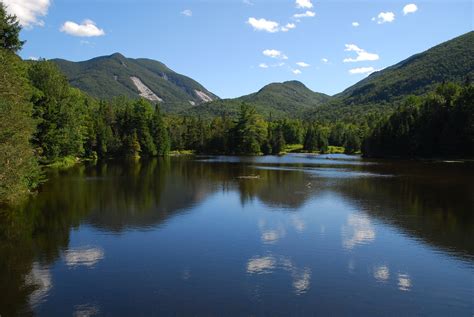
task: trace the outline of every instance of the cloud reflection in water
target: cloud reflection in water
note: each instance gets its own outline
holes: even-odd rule
[[[296,295],[300,295],[305,293],[309,290],[310,286],[311,277],[312,273],[310,268],[307,267],[299,268],[289,259],[283,257],[277,258],[273,256],[264,256],[260,257],[256,256],[251,259],[247,262],[247,273],[252,274],[269,274],[276,273],[277,270],[281,270],[285,271],[290,272],[292,279],[293,279],[292,284],[293,289]]]
[[[346,224],[342,226],[342,243],[344,248],[350,250],[357,246],[366,244],[370,243],[374,241],[376,236],[375,231],[368,216],[359,214],[352,214],[348,216]]]
[[[407,274],[398,273],[398,286],[399,290],[404,291],[410,291],[412,286],[412,283],[409,275]]]
[[[89,304],[85,304],[81,305],[76,305],[74,308],[73,316],[76,317],[85,317],[96,316],[100,314],[100,310],[98,306],[97,305]]]
[[[388,267],[384,265],[378,267],[376,267],[374,271],[374,278],[378,281],[380,282],[384,282],[388,280],[390,276],[390,272]]]
[[[96,264],[101,260],[104,259],[104,252],[101,248],[95,247],[93,248],[86,248],[70,249],[66,251],[64,257],[66,265],[70,267],[80,267],[78,266],[92,267]]]
[[[45,301],[47,297],[49,292],[52,288],[53,285],[52,282],[51,274],[48,268],[43,268],[37,263],[33,263],[32,269],[25,279],[27,285],[35,287],[35,290],[31,294],[29,298],[29,303],[33,308]]]

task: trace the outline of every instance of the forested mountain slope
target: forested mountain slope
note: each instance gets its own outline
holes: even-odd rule
[[[71,85],[82,90],[91,96],[102,99],[110,99],[117,96],[125,96],[136,99],[142,97],[156,103],[160,103],[161,107],[167,110],[177,111],[192,105],[196,105],[218,99],[218,97],[209,91],[196,81],[190,78],[175,72],[162,63],[149,59],[133,59],[125,57],[118,53],[108,56],[104,56],[81,62],[72,62],[60,59],[53,60],[67,77]]]
[[[368,113],[372,113],[376,115],[386,114],[394,109],[409,95],[422,95],[434,90],[438,85],[444,82],[452,82],[461,83],[474,78],[474,32],[470,32],[436,46],[424,52],[415,55],[395,65],[374,73],[335,96],[331,102],[324,106],[316,109],[308,114],[310,117],[328,121],[339,119],[344,119],[348,121],[352,121]]]
[[[244,102],[255,107],[259,113],[266,117],[297,117],[306,111],[314,109],[328,102],[332,97],[321,93],[314,92],[298,81],[288,81],[281,83],[273,83],[265,86],[257,92],[234,99],[229,99],[217,100],[206,104],[198,108],[191,108],[187,112],[195,115],[208,116],[222,115],[223,114],[234,115],[239,111],[241,103]]]

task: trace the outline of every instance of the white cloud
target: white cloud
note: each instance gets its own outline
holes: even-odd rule
[[[292,23],[288,23],[283,27],[281,29],[282,32],[286,32],[290,30],[291,29],[292,29],[296,28],[296,24]]]
[[[86,19],[80,24],[70,21],[65,22],[60,29],[60,31],[68,34],[73,36],[84,37],[93,37],[106,35],[105,34],[104,30],[97,27],[94,21]]]
[[[297,19],[309,17],[315,17],[315,12],[311,11],[307,11],[304,13],[295,14],[294,13],[293,18]]]
[[[410,14],[411,13],[415,13],[418,9],[417,5],[415,4],[406,4],[408,5],[404,6],[403,11],[404,15]]]
[[[307,8],[309,9],[313,7],[313,5],[311,1],[312,0],[296,0],[296,7],[299,8]]]
[[[358,47],[357,45],[353,44],[346,44],[345,47],[346,45],[345,51],[351,51],[356,52],[357,56],[356,58],[345,58],[343,61],[344,63],[349,62],[373,61],[374,61],[379,59],[379,55],[374,53],[370,53]]]
[[[8,13],[16,15],[20,23],[24,27],[43,26],[45,22],[39,18],[46,16],[49,7],[52,1],[48,0],[1,0],[6,6]]]
[[[293,74],[298,75],[302,73],[299,69],[296,69],[292,70]]]
[[[180,13],[185,16],[190,17],[194,14],[193,13],[190,9],[185,9],[187,10],[184,10]]]
[[[279,63],[269,64],[265,63],[261,63],[257,66],[264,69],[271,68],[281,67],[287,64],[284,63],[286,62],[277,62]]]
[[[321,60],[323,63],[327,63],[330,61],[326,58],[322,58]]]
[[[359,27],[360,26],[359,22],[355,22],[357,21],[353,22],[352,21],[352,26],[355,27]]]
[[[33,61],[38,61],[39,59],[40,58],[35,56],[31,56],[27,59]]]
[[[308,64],[304,62],[297,62],[296,65],[297,65],[304,68],[310,67],[310,64]]]
[[[248,19],[247,23],[251,25],[256,31],[265,31],[270,33],[274,33],[279,31],[279,23],[272,21],[264,19],[265,18],[257,19],[252,17]]]
[[[377,21],[378,24],[389,23],[393,22],[395,19],[395,14],[392,12],[380,12],[377,17],[378,18],[372,18],[372,21]]]
[[[288,59],[288,57],[280,51],[273,49],[267,49],[262,52],[263,54],[264,55],[268,57],[280,59]]]
[[[252,1],[248,0],[243,0],[242,2],[247,5],[253,6],[254,4]]]
[[[351,74],[369,74],[374,72],[375,71],[374,67],[362,67],[358,68],[350,69],[349,72]]]

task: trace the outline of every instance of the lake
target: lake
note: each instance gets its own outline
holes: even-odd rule
[[[409,315],[472,316],[474,312],[474,167],[472,163],[423,161],[385,161],[365,160],[356,156],[295,154],[279,157],[178,157],[136,162],[109,161],[95,165],[80,165],[65,171],[51,171],[39,193],[17,209],[2,212],[0,220],[0,315],[78,316],[225,315]]]

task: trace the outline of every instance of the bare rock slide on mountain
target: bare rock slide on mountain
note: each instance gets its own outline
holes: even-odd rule
[[[140,93],[139,95],[142,97],[151,101],[164,102],[162,101],[164,100],[159,97],[148,87],[137,77],[131,76],[130,78]]]

